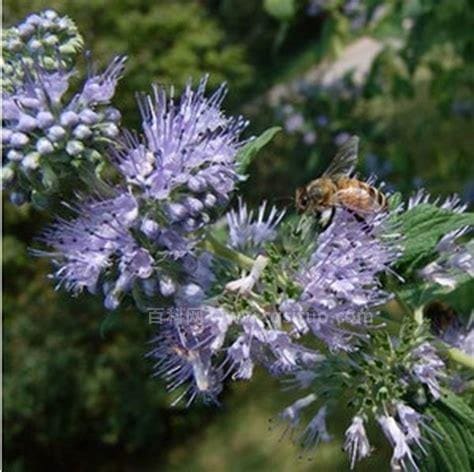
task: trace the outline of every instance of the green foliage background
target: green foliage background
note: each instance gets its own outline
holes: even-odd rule
[[[326,12],[314,18],[306,13],[307,1],[197,0],[74,0],[7,0],[4,4],[4,25],[10,26],[29,12],[51,7],[74,18],[97,62],[103,66],[116,53],[129,55],[126,79],[121,82],[116,102],[129,126],[139,122],[133,96],[136,90],[148,90],[151,81],[181,86],[188,80],[209,72],[212,87],[224,80],[231,86],[226,108],[233,113],[245,113],[253,122],[249,135],[280,123],[274,109],[256,105],[273,85],[294,81],[317,63],[332,58],[360,33],[381,39],[393,37],[405,42],[402,50],[389,48],[379,57],[360,95],[354,100],[335,100],[331,97],[316,97],[296,106],[309,120],[318,114],[328,115],[329,125],[313,146],[305,146],[297,136],[282,131],[249,168],[250,179],[242,186],[247,199],[254,204],[264,197],[279,205],[292,195],[294,188],[314,176],[334,150],[333,136],[340,131],[357,132],[362,138],[362,170],[370,152],[392,165],[387,181],[406,194],[420,179],[429,190],[442,195],[456,190],[472,201],[474,190],[473,146],[474,83],[474,10],[468,1],[440,2],[435,0],[366,2],[369,9],[382,5],[388,12],[377,25],[353,32],[341,1],[332,1]],[[4,368],[3,387],[5,462],[8,471],[58,470],[230,470],[347,470],[348,462],[339,449],[346,419],[333,422],[334,443],[322,446],[314,458],[298,460],[298,451],[286,440],[278,442],[282,430],[268,431],[268,420],[290,401],[276,382],[260,374],[255,381],[232,386],[223,394],[221,408],[194,407],[190,410],[171,409],[162,383],[150,378],[150,367],[143,357],[152,331],[144,319],[130,308],[122,311],[112,328],[101,334],[100,326],[106,314],[100,302],[84,296],[75,299],[55,290],[47,279],[48,263],[32,258],[28,251],[47,217],[27,207],[19,209],[4,204],[3,266],[4,270]],[[373,439],[380,454],[361,465],[359,470],[387,470],[389,452],[381,439]],[[408,32],[401,25],[408,16],[416,25]],[[454,102],[463,105],[463,113],[452,113]],[[472,306],[472,293],[465,293],[466,305]]]

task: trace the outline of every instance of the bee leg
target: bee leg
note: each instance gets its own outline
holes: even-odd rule
[[[334,216],[335,212],[335,208],[331,207],[318,213],[318,220],[320,225],[323,230],[327,228],[332,223]]]
[[[348,209],[348,212],[360,223],[362,223],[362,226],[363,230],[369,234],[373,233],[373,225],[372,225],[368,223],[366,218],[359,213],[353,210]]]
[[[350,209],[346,210],[360,223],[365,223],[366,221],[364,217],[355,211]]]

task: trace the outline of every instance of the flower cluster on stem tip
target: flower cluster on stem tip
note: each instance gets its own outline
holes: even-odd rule
[[[143,119],[144,138],[124,130],[119,146],[111,150],[113,162],[123,179],[122,185],[109,189],[113,196],[99,200],[88,199],[72,208],[78,216],[72,220],[60,219],[42,236],[42,241],[53,249],[48,254],[53,258],[57,269],[54,275],[59,284],[76,293],[86,289],[93,292],[100,289],[105,293],[105,305],[112,310],[118,306],[121,297],[136,285],[135,295],[141,292],[165,303],[194,306],[203,301],[206,292],[214,278],[211,268],[212,256],[200,244],[206,229],[218,216],[219,210],[229,199],[238,178],[236,170],[236,154],[241,145],[238,137],[246,124],[242,119],[227,118],[219,108],[225,92],[223,86],[209,98],[204,96],[206,77],[194,91],[189,85],[178,103],[172,96],[168,99],[164,89],[155,88],[152,96],[141,97],[139,101]]]
[[[64,180],[76,174],[81,166],[89,168],[93,171],[103,164],[103,148],[118,136],[121,113],[110,105],[119,79],[124,71],[125,57],[116,57],[102,73],[90,72],[82,87],[67,99],[71,78],[77,73],[72,55],[83,45],[73,24],[67,17],[59,17],[55,12],[49,11],[39,15],[32,15],[17,27],[5,31],[3,43],[7,50],[7,59],[3,68],[5,84],[2,97],[2,132],[3,154],[2,178],[4,188],[9,189],[12,203],[21,204],[31,199],[40,207],[47,205],[46,196],[66,190]]]
[[[390,226],[387,215],[376,215],[362,221],[349,211],[342,210],[336,213],[334,220],[328,229],[318,236],[316,247],[310,258],[294,276],[303,289],[299,299],[287,299],[282,302],[281,309],[285,318],[292,323],[297,331],[304,333],[311,331],[313,335],[322,340],[332,349],[351,350],[353,338],[358,336],[357,332],[344,328],[343,324],[365,329],[369,317],[361,315],[369,313],[389,300],[392,295],[383,289],[377,276],[388,271],[400,253],[400,235]],[[392,231],[392,236],[385,243],[380,237],[384,232],[386,236]]]
[[[35,73],[34,67],[38,65],[47,71],[53,72],[62,69],[70,70],[73,66],[76,54],[83,48],[83,40],[74,23],[69,17],[59,15],[52,9],[29,15],[19,25],[4,29],[2,35],[3,61],[2,65],[3,85],[4,90],[13,90],[17,83],[22,81],[27,70],[31,73]]]
[[[315,420],[324,408],[325,414],[338,407],[340,401],[347,402],[347,407],[355,413],[345,435],[344,449],[349,455],[351,467],[358,461],[370,455],[372,451],[365,427],[366,423],[373,422],[379,425],[393,448],[392,467],[401,466],[406,469],[410,466],[417,468],[415,456],[426,452],[423,443],[422,430],[429,427],[429,418],[419,411],[425,408],[429,397],[438,400],[442,386],[446,379],[445,365],[428,339],[427,326],[415,327],[412,321],[405,321],[397,337],[386,337],[385,333],[375,333],[369,342],[365,340],[359,344],[360,350],[352,351],[349,355],[331,354],[322,359],[311,368],[293,372],[285,383],[290,388],[299,390],[305,395],[280,413],[280,419],[289,423],[292,429],[300,432],[296,441],[301,442],[301,432],[311,428],[312,423],[322,425]],[[316,407],[315,415],[306,428],[302,428],[302,414],[312,406]],[[314,443],[325,438],[326,426],[317,435],[310,436]],[[307,392],[311,392],[311,402],[305,401],[309,397]]]
[[[220,108],[226,93],[226,85],[222,85],[209,98],[205,97],[207,77],[203,77],[195,91],[189,83],[179,100],[175,99],[173,88],[168,95],[165,88],[154,86],[152,95],[140,96],[138,102],[142,116],[143,138],[131,133],[124,133],[121,145],[112,151],[113,161],[127,184],[138,192],[143,200],[148,200],[150,205],[162,203],[162,210],[166,218],[180,231],[191,232],[198,230],[215,218],[216,210],[227,203],[239,178],[236,167],[236,153],[243,144],[239,138],[247,123],[242,117],[226,117]]]

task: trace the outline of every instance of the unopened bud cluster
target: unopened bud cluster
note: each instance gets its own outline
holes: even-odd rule
[[[3,118],[2,141],[3,146],[2,161],[2,178],[4,188],[9,189],[13,204],[21,204],[31,199],[40,207],[47,196],[57,192],[66,177],[76,174],[81,162],[87,161],[93,170],[102,161],[101,148],[119,134],[118,126],[121,116],[119,111],[109,105],[119,78],[123,72],[124,58],[116,58],[102,74],[92,74],[86,80],[82,88],[69,99],[65,98],[71,78],[75,72],[72,62],[72,53],[80,49],[83,40],[75,32],[75,25],[66,17],[59,17],[54,11],[47,11],[37,15],[31,15],[20,25],[5,31],[3,40],[7,60],[3,67],[4,87],[2,110]]]
[[[42,12],[31,14],[19,25],[4,30],[2,36],[3,61],[2,68],[4,90],[13,90],[15,83],[23,78],[26,69],[31,69],[38,61],[42,68],[49,71],[64,69],[70,69],[74,64],[75,55],[82,49],[83,40],[72,20],[65,16],[61,16],[51,9]]]

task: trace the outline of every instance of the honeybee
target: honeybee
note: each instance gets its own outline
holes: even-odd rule
[[[323,175],[296,190],[296,207],[299,213],[308,212],[324,215],[329,209],[332,213],[336,207],[344,207],[363,217],[375,213],[387,210],[387,199],[384,194],[372,186],[351,176],[357,160],[359,137],[353,136],[341,146]]]

